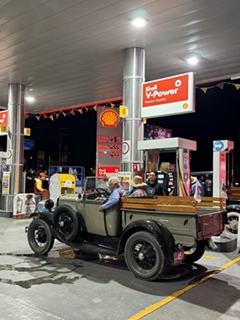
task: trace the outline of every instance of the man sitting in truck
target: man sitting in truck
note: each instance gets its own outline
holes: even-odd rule
[[[125,196],[125,190],[121,187],[120,182],[120,180],[116,177],[111,177],[108,182],[109,188],[111,192],[111,193],[106,203],[102,204],[99,208],[99,212],[100,210],[101,212],[111,207],[119,202],[120,198]],[[95,200],[99,200],[98,198]]]

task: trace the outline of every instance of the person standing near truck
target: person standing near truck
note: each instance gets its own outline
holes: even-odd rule
[[[200,182],[202,181],[196,178],[198,177],[191,176],[191,196],[194,196],[196,192],[196,188],[199,190],[197,190],[199,194],[201,197],[205,196],[205,188],[202,182]]]
[[[165,193],[163,187],[158,183],[157,178],[157,173],[153,171],[149,173],[149,177],[148,181],[147,186],[144,187],[145,192],[146,190],[147,195],[151,196],[160,195],[165,195]]]
[[[41,172],[36,180],[35,179],[34,186],[34,191],[36,203],[36,208],[38,207],[38,203],[42,200],[43,194],[48,189],[44,189],[43,186],[43,181],[46,180],[47,174],[46,176],[45,172]]]

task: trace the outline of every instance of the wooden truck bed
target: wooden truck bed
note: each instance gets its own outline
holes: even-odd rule
[[[121,204],[122,220],[122,226],[124,227],[134,220],[147,219],[152,219],[163,224],[171,231],[177,242],[183,243],[184,246],[192,246],[195,240],[201,240],[218,235],[224,230],[224,224],[225,222],[223,210],[225,206],[225,199],[212,197],[202,197],[202,201],[199,203],[192,197],[159,196],[154,198],[143,197],[129,198],[122,198]]]

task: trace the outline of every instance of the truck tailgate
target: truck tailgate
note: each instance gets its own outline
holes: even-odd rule
[[[224,229],[225,218],[225,212],[219,211],[215,211],[203,208],[199,208],[197,212],[200,222],[200,230],[198,233],[198,239],[205,239],[210,237],[219,235]]]

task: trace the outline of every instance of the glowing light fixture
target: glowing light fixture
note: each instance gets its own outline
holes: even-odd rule
[[[31,103],[35,102],[35,98],[31,96],[27,96],[29,97],[26,97],[26,101]]]
[[[187,58],[186,61],[188,64],[192,65],[196,65],[199,61],[199,60],[196,56],[192,56],[192,57]]]
[[[130,23],[134,26],[138,28],[140,28],[144,26],[148,23],[148,20],[146,18],[142,17],[137,17],[135,18],[130,20]]]

